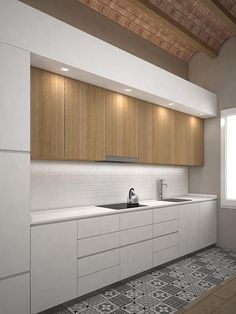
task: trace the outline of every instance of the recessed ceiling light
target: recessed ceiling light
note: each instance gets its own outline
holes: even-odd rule
[[[131,92],[132,90],[128,88],[123,89],[128,92]]]
[[[172,106],[176,103],[169,103],[169,106]]]
[[[61,67],[61,69],[60,67],[61,71],[65,72],[69,71],[69,69],[65,67]]]
[[[202,113],[198,114],[201,116],[204,116],[204,114]]]

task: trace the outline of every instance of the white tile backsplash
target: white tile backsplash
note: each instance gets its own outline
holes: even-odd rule
[[[141,200],[150,199],[159,199],[159,179],[166,179],[169,188],[164,187],[164,197],[183,195],[188,193],[188,167],[164,166],[142,165],[130,164],[108,163],[97,162],[92,163],[78,162],[65,162],[33,161],[31,164],[31,210],[39,210],[89,205],[100,204],[106,204],[120,202],[126,202],[129,189],[133,186]]]

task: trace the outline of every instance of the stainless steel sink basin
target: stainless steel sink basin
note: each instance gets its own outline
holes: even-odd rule
[[[187,199],[177,198],[165,198],[167,199],[162,199],[162,201],[171,202],[180,202],[193,201],[191,199]]]

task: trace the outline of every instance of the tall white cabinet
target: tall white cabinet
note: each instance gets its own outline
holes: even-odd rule
[[[29,115],[30,111],[29,93],[30,79],[30,53],[25,51],[0,42],[0,65],[1,69],[0,78],[0,93],[1,97],[0,104],[0,314],[10,314],[14,313],[23,314],[30,314],[30,221],[29,202],[30,180],[30,162],[29,127],[30,119]]]

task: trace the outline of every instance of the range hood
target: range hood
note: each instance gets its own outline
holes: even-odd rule
[[[140,160],[139,159],[138,157],[124,157],[116,156],[106,155],[105,161],[111,162],[126,163],[136,163]]]

